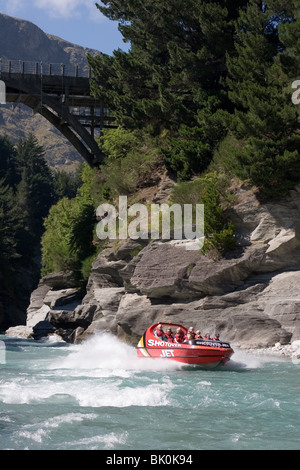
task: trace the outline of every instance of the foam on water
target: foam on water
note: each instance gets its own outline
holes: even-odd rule
[[[105,435],[97,435],[92,437],[80,439],[80,440],[73,442],[69,444],[71,449],[74,448],[78,448],[87,447],[91,450],[97,450],[101,444],[103,445],[105,450],[109,450],[125,444],[128,436],[128,432],[123,432],[119,433],[109,433]]]
[[[234,354],[229,362],[224,366],[228,370],[256,369],[261,368],[265,364],[269,362],[281,362],[286,360],[285,358],[272,355],[271,353],[263,355],[258,355],[253,352],[241,350],[237,349],[239,348],[234,348]]]
[[[105,333],[96,335],[80,345],[68,345],[57,338],[51,338],[43,342],[7,340],[7,363],[2,366],[0,380],[0,436],[1,448],[14,449],[211,449],[299,449],[299,368],[291,361],[265,354],[259,355],[237,349],[231,360],[223,367],[211,370],[204,370],[194,366],[184,366],[178,363],[162,359],[137,358],[136,348],[122,343],[114,336]]]
[[[143,406],[164,406],[169,404],[168,394],[172,388],[172,383],[164,383],[163,387],[159,384],[152,383],[139,386],[135,384],[126,386],[121,380],[117,380],[105,382],[96,379],[90,380],[53,380],[53,376],[46,379],[37,381],[33,379],[24,380],[24,378],[14,382],[7,382],[0,385],[0,399],[3,403],[10,404],[24,404],[47,403],[47,402],[61,404],[62,402],[71,403],[72,399],[83,407],[114,407]]]
[[[187,367],[179,363],[162,359],[141,358],[137,357],[136,348],[120,341],[112,335],[107,333],[99,333],[81,344],[58,348],[56,357],[48,362],[35,356],[28,368],[34,373],[20,374],[11,380],[1,381],[0,386],[0,400],[7,404],[31,404],[54,400],[58,402],[72,399],[81,406],[97,407],[164,406],[170,403],[170,392],[175,386],[171,379],[166,376],[158,383],[155,377],[147,378],[147,373],[157,372],[161,376],[174,372],[184,370],[192,370],[193,366]],[[258,368],[267,358],[258,357],[242,351],[237,351],[234,355],[232,360],[225,365],[224,370],[238,370]],[[209,388],[211,381],[203,380],[198,383],[199,390]],[[50,348],[57,342],[57,338],[47,340]]]
[[[70,346],[62,351],[59,347],[58,350],[59,356],[46,363],[44,359],[34,356],[32,363],[28,365],[28,373],[21,374],[10,380],[0,381],[0,400],[7,404],[30,404],[54,401],[58,403],[72,400],[83,407],[116,407],[141,406],[145,407],[164,406],[169,403],[168,395],[173,386],[171,381],[167,379],[163,380],[163,385],[154,380],[148,380],[143,377],[135,378],[144,371],[156,371],[179,370],[180,364],[162,360],[149,360],[137,357],[135,348],[121,342],[110,334],[104,333],[94,336],[82,344]],[[52,344],[50,340],[50,349]]]

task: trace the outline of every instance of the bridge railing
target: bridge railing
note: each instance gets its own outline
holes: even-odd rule
[[[89,78],[92,76],[91,69],[87,66],[81,67],[77,65],[68,65],[60,63],[32,62],[34,61],[9,60],[0,58],[0,72],[14,74],[12,73],[25,74],[29,74],[43,76],[41,75],[52,76],[83,77]]]

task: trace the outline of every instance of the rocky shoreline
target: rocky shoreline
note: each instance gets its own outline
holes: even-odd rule
[[[283,200],[264,204],[260,203],[253,191],[241,187],[238,192],[236,204],[229,214],[237,229],[237,249],[223,259],[214,259],[202,255],[200,251],[186,250],[186,241],[179,242],[155,240],[150,242],[130,240],[111,243],[101,253],[93,265],[85,292],[78,286],[69,273],[54,273],[41,279],[38,288],[32,293],[30,306],[27,311],[27,325],[10,329],[5,334],[23,334],[28,337],[38,338],[52,334],[58,334],[66,341],[74,343],[81,342],[97,331],[107,330],[123,341],[135,345],[147,327],[155,321],[169,321],[186,325],[193,325],[204,333],[218,333],[235,347],[260,351],[273,349],[273,353],[299,355],[298,343],[300,339],[300,187],[290,193],[290,197]]]
[[[276,343],[273,347],[267,348],[255,349],[247,350],[251,353],[261,356],[272,356],[282,358],[292,359],[294,363],[300,364],[300,340],[297,340],[287,345],[283,345],[280,343]]]

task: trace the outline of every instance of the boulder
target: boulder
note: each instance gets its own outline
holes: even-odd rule
[[[38,339],[55,333],[58,323],[59,327],[71,324],[74,328],[74,321],[70,320],[72,313],[81,302],[83,296],[82,289],[78,287],[72,277],[69,273],[54,273],[42,278],[36,290],[32,292],[29,306],[27,310],[27,317],[26,326],[32,329],[34,338]]]
[[[5,332],[5,335],[9,337],[17,337],[27,339],[33,339],[34,337],[33,330],[34,329],[28,326],[20,325],[21,326],[12,327],[8,328]]]

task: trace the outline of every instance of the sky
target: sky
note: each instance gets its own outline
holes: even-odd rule
[[[95,5],[97,3],[101,4],[101,1],[93,0],[0,0],[0,13],[30,21],[42,29],[45,33],[60,37],[65,40],[81,46],[91,48],[107,54],[112,55],[113,51],[119,48],[125,51],[128,51],[128,45],[123,42],[122,36],[118,30],[118,23],[108,19],[99,11]]]

